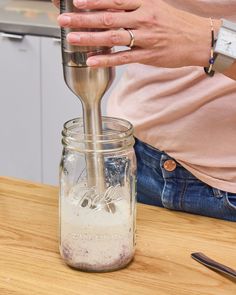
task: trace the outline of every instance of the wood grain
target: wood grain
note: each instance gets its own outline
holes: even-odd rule
[[[197,295],[201,294],[214,295],[236,295],[236,284],[225,277],[201,265],[190,257],[191,252],[202,252],[214,259],[233,268],[236,268],[236,223],[197,216],[144,205],[138,205],[137,230],[137,248],[134,261],[125,269],[116,272],[97,274],[87,273],[74,270],[66,266],[61,259],[58,250],[57,230],[58,232],[58,190],[54,187],[32,183],[15,179],[0,177],[0,295],[7,295],[92,295],[153,295]]]

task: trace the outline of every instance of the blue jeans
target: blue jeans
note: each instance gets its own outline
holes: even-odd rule
[[[151,205],[153,205],[186,212],[196,214],[232,221],[236,221],[236,194],[219,190],[208,185],[198,179],[173,159],[165,153],[158,150],[136,139],[135,148],[138,169],[137,176],[137,197],[139,202]],[[165,162],[168,160],[173,160],[171,161]],[[167,165],[169,162],[171,165]]]

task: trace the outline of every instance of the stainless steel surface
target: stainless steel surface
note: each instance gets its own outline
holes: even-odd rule
[[[114,68],[93,68],[87,67],[86,62],[88,56],[95,55],[111,51],[111,48],[101,47],[71,46],[66,40],[67,34],[74,30],[62,28],[61,31],[62,53],[63,63],[64,78],[67,85],[75,95],[77,95],[81,101],[83,108],[84,132],[88,135],[93,135],[94,141],[89,149],[100,150],[99,144],[96,141],[97,135],[102,134],[101,105],[101,100],[104,94],[111,84],[114,78]],[[86,166],[89,186],[95,186],[101,193],[105,191],[104,168],[103,158],[97,153],[92,154],[88,154],[86,160],[87,168]],[[73,2],[70,0],[61,0],[60,5],[61,13],[68,12],[79,12],[73,5]],[[84,13],[90,12],[87,9]],[[84,28],[83,31],[87,31]]]
[[[57,23],[58,10],[54,6],[51,1],[15,0],[0,0],[0,31],[2,32],[19,34],[23,35],[27,34],[30,35],[34,35],[56,37],[60,37],[60,29]]]
[[[71,67],[64,65],[64,76],[66,83],[71,90],[78,96],[81,101],[83,108],[83,113],[85,126],[85,130],[86,134],[97,134],[101,133],[101,109],[100,107],[101,99],[105,92],[109,87],[113,79],[114,74],[112,68],[103,68],[93,69],[89,67]]]
[[[191,253],[191,257],[200,263],[212,269],[227,275],[235,279],[236,279],[236,270],[231,268],[216,261],[208,257],[202,253],[201,252]]]

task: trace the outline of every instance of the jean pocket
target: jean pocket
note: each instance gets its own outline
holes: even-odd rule
[[[236,194],[230,193],[226,193],[225,200],[226,205],[230,208],[236,210]]]

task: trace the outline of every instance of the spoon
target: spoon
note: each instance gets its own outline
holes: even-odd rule
[[[233,269],[216,261],[212,259],[200,252],[196,252],[191,254],[191,257],[200,263],[212,269],[225,274],[235,279],[236,279],[236,270]]]

